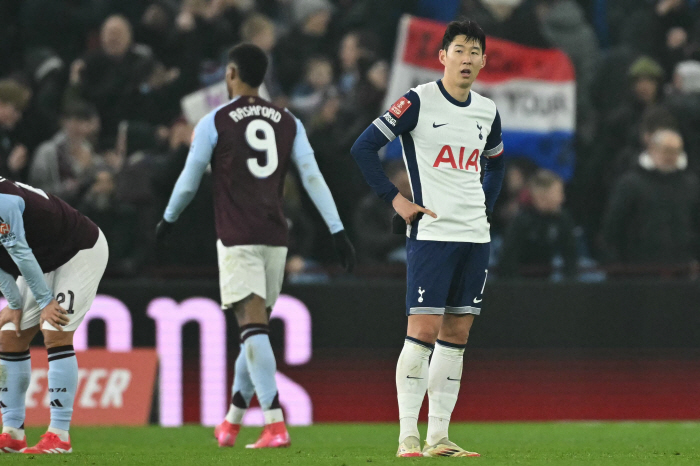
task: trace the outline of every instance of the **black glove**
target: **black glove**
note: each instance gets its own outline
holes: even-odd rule
[[[487,222],[490,224],[491,224],[491,218],[493,214],[492,210],[486,209]]]
[[[156,229],[156,236],[155,234],[156,243],[162,243],[165,237],[169,234],[173,227],[175,223],[168,222],[164,219],[161,219],[159,223],[157,224]]]
[[[344,229],[332,235],[334,247],[340,259],[341,264],[346,271],[350,273],[353,271],[356,261],[355,252],[354,248],[347,235]]]

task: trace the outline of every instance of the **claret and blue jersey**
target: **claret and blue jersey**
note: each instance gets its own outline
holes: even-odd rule
[[[0,244],[0,289],[13,309],[21,309],[21,297],[15,281],[17,276],[22,275],[29,286],[38,304],[43,308],[53,299],[53,292],[44,281],[44,274],[54,271],[65,264],[76,255],[79,251],[92,248],[98,240],[99,229],[94,223],[58,198],[39,189],[0,177]]]
[[[194,196],[207,167],[211,164],[214,182],[214,200],[217,236],[224,246],[259,244],[271,246],[287,246],[287,223],[283,211],[283,185],[291,161],[296,164],[303,185],[324,219],[331,233],[342,231],[343,227],[331,194],[319,170],[302,123],[288,111],[256,96],[239,96],[210,112],[197,124],[186,164],[175,186],[164,215],[166,221],[175,222]]]

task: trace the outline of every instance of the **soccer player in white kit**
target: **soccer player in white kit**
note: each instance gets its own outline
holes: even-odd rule
[[[486,62],[484,33],[474,21],[453,21],[446,28],[438,58],[445,68],[443,79],[411,89],[368,127],[353,146],[352,153],[367,181],[379,196],[391,204],[407,225],[407,286],[406,309],[408,320],[407,334],[397,367],[396,377],[400,422],[398,457],[429,456],[480,456],[463,449],[448,439],[449,421],[457,399],[462,373],[464,352],[474,316],[480,314],[489,258],[490,234],[488,216],[501,189],[504,171],[500,116],[493,101],[471,90],[471,86]],[[399,136],[411,184],[413,203],[403,197],[382,171],[377,150]],[[429,401],[429,423],[425,447],[421,450],[417,425],[418,415],[427,390]],[[481,157],[484,162],[483,183],[481,179]]]

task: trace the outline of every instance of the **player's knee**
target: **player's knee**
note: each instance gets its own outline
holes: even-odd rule
[[[407,335],[416,339],[426,343],[433,344],[436,342],[438,334],[438,330],[429,328],[420,328],[422,329],[415,330]]]
[[[239,326],[246,325],[253,323],[269,323],[269,315],[266,308],[264,299],[256,295],[252,294],[242,302],[236,303],[236,305],[233,309]]]
[[[469,330],[461,329],[443,328],[441,332],[441,339],[451,343],[462,345],[466,345],[469,337]]]
[[[10,331],[0,331],[0,352],[20,352],[28,350],[31,339],[23,338],[17,336],[14,330]]]
[[[64,332],[52,330],[42,329],[42,333],[44,337],[44,344],[46,348],[58,347],[60,346],[73,345],[73,336],[74,332],[70,332],[64,331]]]

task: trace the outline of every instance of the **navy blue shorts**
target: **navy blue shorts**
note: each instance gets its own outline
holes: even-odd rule
[[[407,315],[424,314],[480,314],[482,297],[488,270],[490,243],[449,242],[418,240],[407,238],[407,285],[406,308]]]

